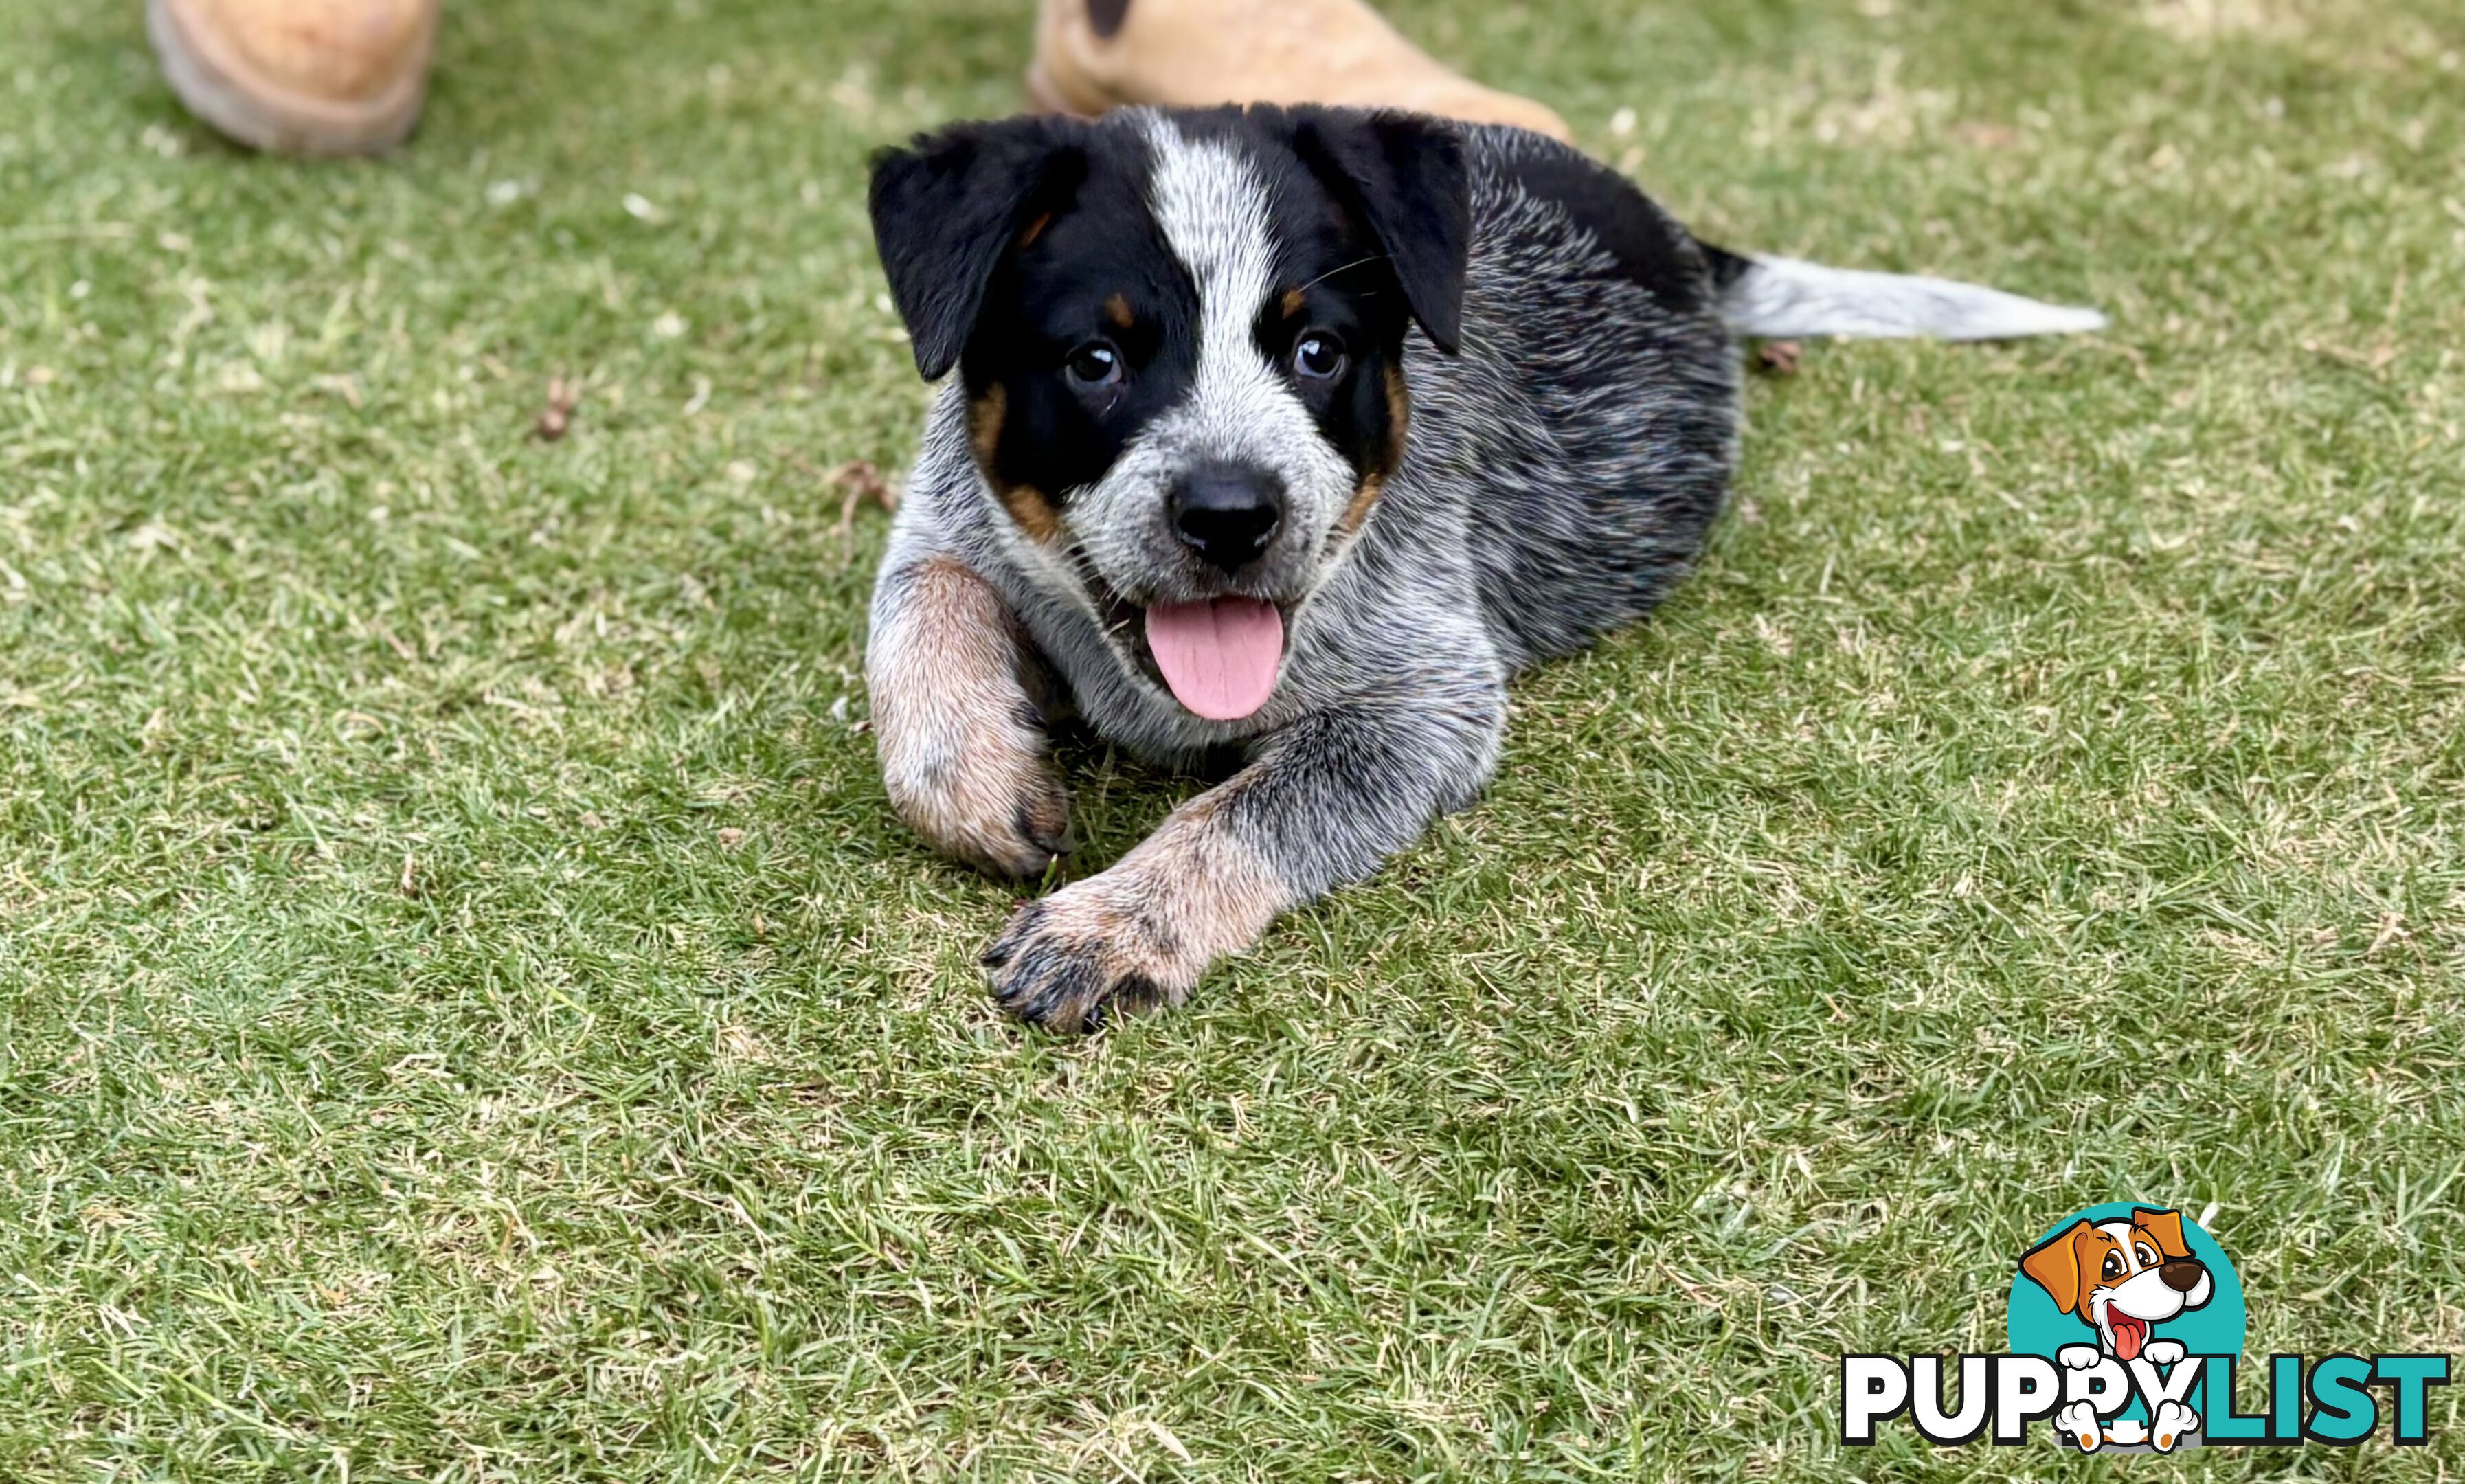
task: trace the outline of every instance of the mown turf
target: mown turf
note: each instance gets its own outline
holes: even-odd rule
[[[1749,5],[1397,0],[1397,18],[1444,55],[1543,98],[1718,241],[1976,277],[2109,309],[2109,335],[2011,347],[1812,346],[1798,377],[1757,384],[1740,500],[1702,573],[1654,625],[1524,682],[1497,787],[1375,881],[1291,918],[1181,1012],[1077,1044],[1019,1033],[991,1011],[971,963],[1011,894],[927,859],[892,823],[870,762],[857,655],[877,511],[842,535],[828,468],[905,457],[922,407],[861,229],[862,157],[912,128],[1012,106],[1027,0],[458,4],[417,144],[387,163],[305,166],[239,156],[185,120],[151,76],[137,7],[0,0],[0,1478],[714,1480],[859,1473],[1646,1479],[2041,1476],[2054,1451],[1834,1444],[1839,1351],[1995,1349],[2016,1252],[2069,1209],[2117,1197],[2205,1209],[2250,1287],[2254,1351],[2465,1350],[2465,14],[2446,0],[1768,0]],[[2465,1464],[2455,1386],[2433,1394],[2430,1449],[2207,1453],[2143,1473],[2450,1478]],[[1079,761],[1091,862],[1118,853],[1185,787],[1096,753]],[[569,437],[527,436],[555,373],[583,386]]]

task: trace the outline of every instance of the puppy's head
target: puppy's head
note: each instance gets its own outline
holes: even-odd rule
[[[1469,192],[1461,143],[1449,125],[1408,115],[1260,108],[1169,115],[1133,109],[1096,123],[1034,118],[955,126],[877,160],[870,195],[877,246],[924,377],[960,370],[973,452],[1027,570],[1093,606],[1126,658],[1199,716],[1230,720],[1256,710],[1273,689],[1287,618],[1367,515],[1402,452],[1410,411],[1401,368],[1406,337],[1418,331],[1447,352],[1457,348],[1469,234]]]
[[[2136,1207],[2128,1219],[2093,1224],[2083,1219],[2024,1255],[2022,1272],[2047,1291],[2060,1311],[2076,1315],[2098,1331],[2101,1348],[2126,1362],[2136,1359],[2147,1341],[2154,1324],[2208,1303],[2213,1285],[2204,1264],[2189,1253],[2178,1211]]]

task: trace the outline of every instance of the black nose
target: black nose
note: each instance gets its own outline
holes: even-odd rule
[[[2168,1259],[2161,1264],[2159,1271],[2163,1282],[2169,1288],[2178,1292],[2187,1293],[2195,1288],[2205,1273],[2204,1265],[2194,1258]]]
[[[1167,516],[1179,539],[1208,563],[1230,574],[1258,557],[1272,541],[1279,525],[1284,500],[1283,484],[1274,474],[1228,465],[1210,465],[1191,470],[1173,486],[1167,499]]]

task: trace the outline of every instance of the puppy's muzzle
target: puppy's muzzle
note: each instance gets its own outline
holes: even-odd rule
[[[2177,1258],[2165,1261],[2158,1270],[2161,1279],[2168,1288],[2180,1293],[2190,1293],[2207,1274],[2204,1265],[2194,1258]]]
[[[1209,464],[1193,468],[1173,483],[1166,498],[1166,516],[1177,538],[1203,561],[1230,577],[1264,554],[1282,524],[1286,493],[1282,480],[1271,472],[1232,464]]]

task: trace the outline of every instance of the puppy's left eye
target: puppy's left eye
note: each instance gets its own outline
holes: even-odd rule
[[[1099,388],[1118,382],[1122,375],[1121,359],[1117,348],[1105,342],[1099,341],[1082,344],[1071,353],[1066,363],[1066,368],[1071,379],[1085,388]]]
[[[2145,1244],[2142,1244],[2137,1249],[2139,1259],[2143,1267],[2156,1267],[2160,1261],[2155,1251]]]
[[[1297,341],[1292,353],[1292,364],[1296,375],[1305,380],[1331,381],[1342,375],[1349,362],[1342,341],[1328,332],[1309,332]]]

